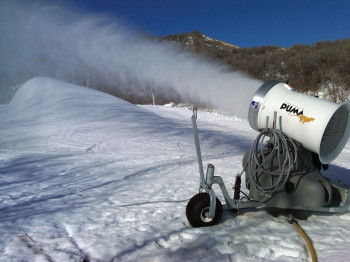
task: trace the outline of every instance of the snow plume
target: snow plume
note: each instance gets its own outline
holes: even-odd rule
[[[199,101],[203,104],[210,104],[238,115],[245,117],[247,113],[249,103],[255,91],[261,83],[239,72],[231,72],[224,66],[211,63],[172,44],[153,40],[135,32],[131,29],[105,15],[87,14],[82,14],[59,5],[49,5],[43,1],[23,1],[1,0],[0,5],[0,33],[1,37],[0,46],[0,83],[2,91],[10,86],[14,86],[35,76],[48,76],[74,82],[80,77],[89,85],[89,79],[96,77],[103,80],[107,85],[125,89],[135,87],[135,91],[150,95],[150,88],[166,90],[168,88],[175,90],[185,99]]]

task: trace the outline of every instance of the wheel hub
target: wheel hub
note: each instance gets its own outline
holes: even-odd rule
[[[209,212],[209,207],[204,208],[201,212],[201,215],[200,216],[202,221],[207,223],[212,221],[214,219],[209,217],[208,218]]]

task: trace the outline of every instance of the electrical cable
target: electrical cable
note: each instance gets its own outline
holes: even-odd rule
[[[240,189],[240,193],[241,193],[245,196],[241,198],[246,198],[247,200],[251,200],[250,197],[241,190]]]
[[[289,223],[294,225],[294,226],[297,230],[299,234],[303,237],[306,243],[309,250],[311,256],[312,262],[317,262],[317,258],[315,250],[313,245],[310,239],[305,232],[299,225],[295,219],[290,219],[292,220],[288,220]]]
[[[297,158],[297,146],[294,141],[283,133],[282,131],[274,129],[263,129],[255,140],[250,151],[247,163],[249,180],[255,188],[257,188],[262,194],[266,196],[263,201],[265,201],[271,197],[275,193],[283,189],[290,176],[292,168],[295,167]],[[266,174],[269,175],[270,185],[261,185],[261,178],[263,174],[266,178]],[[274,160],[277,157],[277,166],[273,166]]]

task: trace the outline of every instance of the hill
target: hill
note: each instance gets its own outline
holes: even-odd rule
[[[241,48],[203,35],[197,31],[193,31],[190,33],[184,33],[177,35],[171,35],[163,37],[162,40],[176,42],[183,46],[186,50],[200,54],[214,61],[228,65],[233,71],[238,70],[245,72],[255,78],[263,81],[271,79],[276,79],[284,81],[288,79],[295,89],[302,92],[310,92],[313,94],[320,90],[326,91],[329,99],[335,102],[342,102],[349,99],[350,93],[350,39],[345,39],[332,42],[330,41],[319,42],[312,45],[296,45],[287,48],[283,48],[276,46],[268,46],[245,48]]]
[[[220,56],[220,54],[227,54],[226,52],[230,53],[233,49],[237,49],[238,47],[210,37],[203,35],[198,31],[195,30],[190,33],[184,33],[176,35],[170,35],[163,38],[165,40],[182,43],[181,44],[189,50],[196,53],[207,54],[210,56],[215,53]],[[216,50],[221,50],[221,52]]]

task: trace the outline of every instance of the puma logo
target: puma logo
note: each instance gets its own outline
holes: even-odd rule
[[[299,122],[303,123],[302,124],[316,120],[312,117],[308,117],[303,115],[295,115],[289,114],[290,116],[294,116],[299,117]]]

